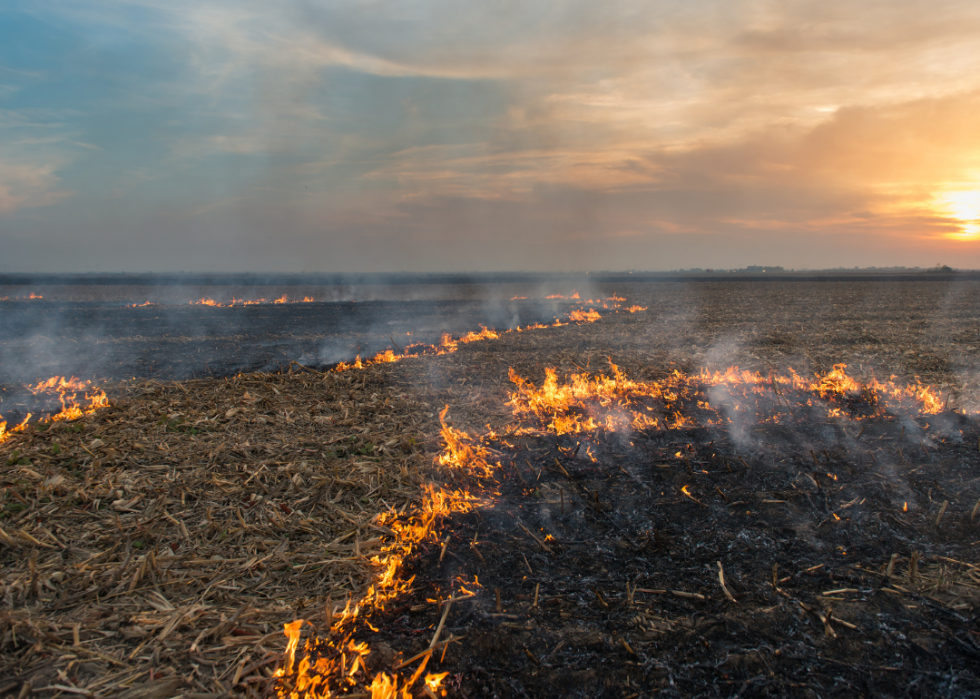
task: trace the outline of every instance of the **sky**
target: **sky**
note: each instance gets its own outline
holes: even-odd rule
[[[779,265],[794,269],[892,265],[980,267],[980,2],[953,0],[503,0],[469,3],[452,0],[232,0],[6,0],[0,6],[0,272],[141,272],[190,271],[359,272],[653,270]]]

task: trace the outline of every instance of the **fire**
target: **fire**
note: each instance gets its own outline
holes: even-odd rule
[[[374,364],[396,362],[406,358],[422,355],[441,355],[456,352],[461,344],[465,344],[499,338],[501,333],[481,325],[481,332],[471,331],[457,338],[448,333],[443,334],[439,343],[435,345],[423,343],[409,344],[399,355],[389,348],[369,359],[363,360],[358,356],[353,363],[341,362],[334,368],[334,372],[341,372],[353,369],[361,369]]]
[[[643,307],[638,305],[634,305],[626,309],[629,313],[633,313],[642,312],[648,310],[647,307]]]
[[[27,296],[23,296],[7,297],[9,296],[0,297],[0,301],[23,300],[39,300],[43,299],[43,296],[32,292]]]
[[[390,349],[388,349],[383,352],[375,356],[372,361],[376,363],[388,363],[395,362],[399,360],[399,356],[394,354],[394,352]]]
[[[495,331],[489,329],[481,325],[481,332],[477,333],[472,331],[459,338],[458,343],[468,343],[478,341],[493,339],[497,339],[501,336]]]
[[[579,322],[594,322],[601,319],[601,315],[593,309],[589,309],[588,312],[576,309],[569,314],[569,320]]]
[[[442,681],[450,674],[446,671],[445,673],[433,674],[428,675],[425,680],[425,683],[430,692],[434,693],[440,689]],[[441,690],[444,695],[446,690]]]
[[[35,395],[46,392],[54,391],[62,394],[68,391],[78,391],[83,390],[88,386],[88,382],[84,382],[74,377],[67,379],[60,376],[56,376],[32,386],[26,387]]]
[[[287,295],[285,294],[270,302],[267,298],[247,299],[239,299],[234,297],[227,303],[220,302],[208,297],[205,297],[198,300],[189,302],[192,305],[202,305],[216,307],[229,307],[271,304],[276,305],[302,303],[311,303],[315,302],[315,298],[311,296],[306,296],[300,301],[290,301]],[[134,304],[130,307],[135,307],[154,304],[147,302],[142,304]]]
[[[8,429],[7,422],[0,417],[0,444],[8,440],[12,435],[22,431],[27,427],[28,422],[32,415],[28,414],[20,424]]]
[[[66,379],[60,375],[34,385],[27,385],[27,389],[36,396],[50,395],[59,399],[61,410],[57,413],[45,418],[46,423],[64,420],[75,420],[110,404],[104,391],[100,389],[92,389],[90,381],[83,381],[73,377]],[[20,424],[8,429],[7,422],[0,417],[0,443],[6,441],[14,434],[25,430],[32,416],[28,414]],[[79,393],[84,393],[83,397],[79,398]]]
[[[516,387],[509,401],[516,414],[532,416],[545,429],[558,435],[590,432],[600,429],[612,432],[646,428],[677,429],[732,422],[732,414],[741,412],[756,415],[760,422],[778,422],[794,410],[812,406],[815,398],[825,405],[828,417],[861,419],[850,398],[858,395],[877,416],[896,406],[926,415],[942,410],[941,398],[934,389],[918,384],[907,387],[875,380],[863,385],[845,373],[846,365],[838,364],[830,373],[807,380],[794,373],[767,377],[733,367],[723,372],[689,375],[676,371],[659,381],[639,382],[629,379],[610,361],[611,375],[573,374],[561,385],[554,369],[546,368],[544,382],[538,388],[511,369],[509,377]],[[708,391],[713,387],[725,388],[715,407],[709,399]]]
[[[275,676],[284,681],[279,693],[280,699],[298,699],[302,697],[328,697],[365,685],[375,698],[408,699],[412,697],[411,689],[420,678],[431,656],[427,654],[413,674],[407,677],[381,672],[371,677],[364,659],[371,652],[367,643],[354,641],[352,637],[359,621],[370,627],[368,618],[372,613],[384,610],[387,602],[407,593],[415,578],[404,579],[400,574],[403,562],[422,544],[437,542],[441,521],[450,514],[466,512],[484,503],[470,492],[429,485],[423,490],[421,502],[414,512],[403,515],[391,512],[380,515],[376,523],[393,531],[393,536],[371,560],[378,572],[376,580],[361,600],[348,604],[332,624],[326,637],[307,642],[298,666],[296,660],[303,620],[298,620],[283,626],[287,638],[286,661]],[[489,450],[479,445],[466,433],[450,426],[445,422],[448,406],[440,412],[441,431],[445,446],[435,462],[445,468],[479,476],[489,475],[493,469],[488,462]],[[431,693],[439,692],[447,673],[428,673],[423,680],[423,686]],[[478,581],[460,584],[459,593],[465,596],[474,595],[463,584],[478,588]]]
[[[524,300],[528,298],[527,296],[515,296],[510,299],[511,301],[520,300]]]

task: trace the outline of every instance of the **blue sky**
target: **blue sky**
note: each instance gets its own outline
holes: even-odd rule
[[[652,269],[778,264],[799,267],[946,263],[980,268],[980,134],[974,125],[980,96],[980,7],[971,2],[763,2],[752,0],[455,3],[441,0],[317,2],[45,1],[3,3],[0,22],[0,271],[357,271]]]

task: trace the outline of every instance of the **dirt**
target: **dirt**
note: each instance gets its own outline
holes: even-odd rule
[[[487,497],[489,506],[441,521],[437,540],[407,562],[415,590],[357,634],[372,646],[371,670],[387,672],[429,645],[448,599],[464,581],[480,580],[477,596],[453,603],[441,639],[454,638],[442,658],[433,656],[426,670],[450,673],[445,683],[450,696],[959,696],[980,694],[980,596],[980,462],[976,375],[980,326],[975,314],[980,284],[841,284],[829,283],[618,286],[616,291],[647,312],[608,314],[598,323],[543,329],[464,346],[456,354],[407,360],[383,369],[398,386],[413,386],[428,409],[449,405],[449,421],[491,445],[500,466],[492,483],[434,473],[456,487],[467,485]],[[609,373],[609,359],[636,381],[735,365],[763,372],[825,373],[841,362],[860,380],[894,375],[900,384],[920,380],[938,387],[946,403],[938,415],[888,411],[864,419],[832,418],[790,400],[787,422],[752,424],[738,435],[726,424],[599,433],[587,439],[535,430],[521,433],[508,402],[510,367],[538,385],[550,366],[563,378],[572,373]],[[855,399],[847,407],[852,417],[872,412]],[[698,416],[697,400],[678,407]]]
[[[436,343],[443,332],[460,334],[487,324],[492,327],[551,322],[570,308],[568,302],[543,300],[488,303],[484,302],[439,300],[435,301],[390,301],[272,304],[237,307],[213,307],[187,304],[132,307],[100,303],[16,301],[0,302],[0,325],[4,330],[0,343],[0,411],[10,422],[39,408],[18,386],[62,375],[103,382],[150,378],[177,380],[207,377],[218,378],[241,372],[278,370],[293,361],[320,369],[361,356],[366,358],[389,348],[399,351],[413,343]]]

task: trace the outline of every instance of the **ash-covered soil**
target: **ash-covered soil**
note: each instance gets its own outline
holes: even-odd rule
[[[0,301],[0,413],[13,425],[27,412],[39,413],[51,408],[17,386],[61,375],[102,382],[124,381],[132,378],[174,380],[229,376],[239,372],[274,371],[296,362],[309,367],[322,368],[360,356],[367,358],[392,347],[397,352],[414,343],[438,343],[441,333],[461,334],[484,326],[503,327],[552,322],[571,307],[566,301],[532,300],[512,301],[389,301],[269,304],[235,307],[189,305],[130,307],[104,304],[33,301]]]
[[[288,289],[291,301],[312,294],[318,302],[221,308],[186,305],[187,288],[158,290],[160,305],[132,308],[125,304],[147,301],[147,289],[85,286],[43,289],[47,295],[40,301],[0,301],[0,386],[40,380],[60,373],[86,379],[150,378],[175,379],[228,375],[237,371],[272,369],[295,360],[321,366],[380,351],[393,345],[437,340],[440,333],[474,331],[482,324],[499,329],[549,321],[574,305],[542,297],[553,292],[571,296],[573,288],[476,284],[437,287],[407,285],[387,290],[373,287]],[[931,382],[975,382],[980,334],[980,282],[715,281],[597,284],[577,289],[582,299],[604,299],[616,293],[648,309],[633,339],[701,364],[739,349],[743,362],[784,361],[824,368],[844,360],[855,370],[885,368],[900,375],[918,375]],[[259,290],[194,287],[192,296],[228,301],[232,296],[256,297]]]

